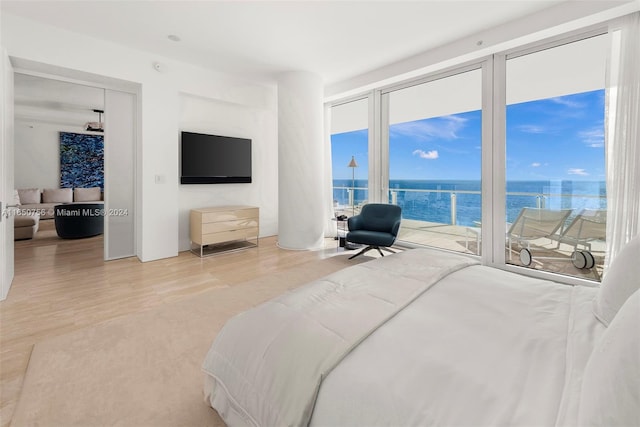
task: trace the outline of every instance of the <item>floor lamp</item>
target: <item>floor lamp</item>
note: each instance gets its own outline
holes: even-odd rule
[[[355,215],[355,168],[358,167],[358,166],[353,155],[352,158],[348,165],[349,168],[352,168],[352,216]]]

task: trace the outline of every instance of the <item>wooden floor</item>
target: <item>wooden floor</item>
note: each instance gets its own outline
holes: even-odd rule
[[[261,239],[259,248],[201,259],[189,252],[182,252],[177,257],[144,263],[132,258],[103,262],[103,236],[77,240],[63,240],[57,237],[51,221],[41,221],[41,227],[35,239],[15,242],[15,278],[7,299],[0,303],[0,426],[8,426],[20,393],[32,348],[36,342],[100,323],[113,318],[147,310],[206,290],[213,286],[231,286],[262,275],[270,274],[301,264],[336,254],[336,242],[332,239],[327,239],[326,249],[318,251],[288,251],[277,248],[275,237]]]
[[[36,342],[100,323],[113,318],[147,310],[209,289],[214,286],[231,286],[264,275],[270,274],[336,254],[336,240],[326,239],[326,249],[318,251],[288,251],[277,248],[275,237],[261,239],[259,248],[201,259],[189,252],[182,252],[177,257],[144,263],[135,258],[103,262],[103,236],[76,240],[62,240],[56,235],[52,220],[42,222],[35,239],[15,242],[15,278],[7,299],[0,304],[0,427],[8,426],[19,397],[32,348]],[[465,251],[466,240],[456,239],[460,251]],[[475,250],[475,241],[470,241],[468,250]]]

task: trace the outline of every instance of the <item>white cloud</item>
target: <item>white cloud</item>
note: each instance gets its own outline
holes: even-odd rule
[[[450,115],[429,119],[395,124],[390,127],[390,132],[396,135],[408,136],[412,138],[425,140],[440,139],[450,140],[459,138],[457,134],[464,126],[468,120],[457,116]]]
[[[580,175],[585,176],[589,175],[586,171],[585,169],[579,168],[571,168],[566,172],[570,175]]]
[[[555,97],[550,99],[551,101],[561,105],[566,106],[572,108],[581,108],[585,107],[585,103],[577,102],[569,100],[564,97]]]
[[[416,149],[418,150],[414,150],[412,154],[414,155],[418,155],[420,158],[427,159],[431,160],[436,159],[439,157],[438,152],[437,150],[434,150],[426,152],[422,150]]]
[[[596,148],[604,147],[604,130],[603,126],[597,126],[590,129],[578,132],[578,135],[581,139],[583,143],[589,147]]]
[[[537,162],[535,162],[531,164],[531,167],[540,167],[541,165],[541,163]]]
[[[517,127],[520,131],[527,133],[536,134],[540,134],[545,132],[546,130],[542,126],[536,125],[522,125]]]

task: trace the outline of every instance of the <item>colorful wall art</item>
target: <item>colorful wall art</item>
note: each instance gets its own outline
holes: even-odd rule
[[[60,184],[60,188],[80,188],[99,187],[104,190],[104,136],[63,132],[60,132],[60,173],[61,171]]]

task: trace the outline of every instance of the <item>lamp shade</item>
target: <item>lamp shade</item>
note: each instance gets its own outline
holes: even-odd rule
[[[356,162],[354,156],[352,156],[352,158],[348,165],[348,167],[353,168],[358,167],[357,163]]]

